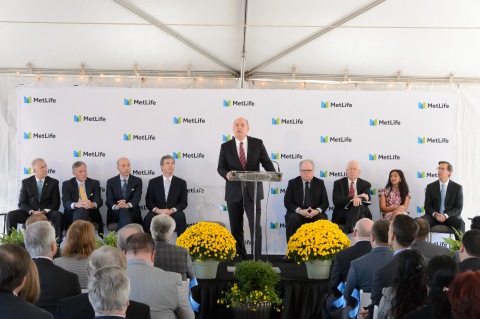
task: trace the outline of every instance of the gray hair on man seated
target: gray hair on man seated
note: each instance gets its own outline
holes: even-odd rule
[[[315,169],[315,165],[313,161],[314,160],[308,159],[304,159],[306,160],[302,160],[299,164],[299,168],[301,169],[302,165],[307,162],[311,164],[313,169]]]
[[[117,248],[121,250],[122,251],[124,251],[126,246],[126,241],[129,236],[135,233],[144,233],[143,226],[139,224],[135,223],[130,223],[132,224],[128,224],[120,229],[117,233]]]
[[[172,234],[175,229],[176,225],[175,221],[172,217],[168,215],[162,214],[163,215],[158,215],[153,218],[151,224],[150,228],[153,239],[157,241],[164,240],[168,240]]]
[[[85,168],[87,168],[86,164],[84,162],[80,161],[75,161],[77,162],[73,163],[72,168],[72,172],[75,172],[75,170],[83,165],[85,165]]]
[[[105,245],[95,250],[89,257],[87,261],[87,276],[94,274],[98,270],[105,267],[109,267],[113,266],[118,267],[125,270],[127,269],[127,260],[125,256],[122,251],[117,248],[111,246]]]
[[[36,168],[35,169],[37,168],[37,163],[44,162],[46,162],[41,158],[37,158],[33,160],[31,164],[32,168]]]
[[[55,242],[55,231],[53,227],[49,221],[39,221],[30,225],[26,230],[24,235],[24,239],[25,247],[32,257],[43,256],[49,255],[52,251],[52,242]]]
[[[160,161],[160,166],[164,166],[164,161],[168,159],[173,159],[173,163],[175,163],[175,158],[174,160],[173,156],[169,155],[166,155],[162,157]]]
[[[105,267],[98,270],[89,278],[88,287],[88,296],[91,304],[96,314],[97,313],[102,314],[106,312],[117,311],[123,311],[126,309],[130,291],[130,282],[128,277],[126,271],[118,267],[111,266],[109,267]]]
[[[358,166],[358,170],[361,170],[361,165],[358,161],[354,160],[353,160],[347,163],[347,169],[349,168],[351,163],[353,164],[357,164]]]

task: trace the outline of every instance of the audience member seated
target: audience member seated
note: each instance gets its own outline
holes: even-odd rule
[[[437,255],[430,260],[426,269],[426,280],[428,292],[426,306],[420,309],[411,312],[404,316],[404,319],[423,319],[427,318],[444,319],[453,319],[450,303],[447,296],[449,288],[456,275],[458,272],[458,267],[453,258],[443,255]],[[412,291],[419,288],[417,287],[413,287]]]
[[[355,225],[353,233],[353,241],[354,245],[336,253],[332,264],[331,271],[330,288],[333,293],[326,294],[324,299],[323,318],[331,318],[338,309],[332,303],[343,295],[338,289],[339,284],[346,282],[350,266],[352,261],[368,253],[373,249],[370,243],[371,234],[373,223],[369,218],[362,218]]]
[[[158,215],[153,218],[151,224],[151,232],[152,236],[155,241],[155,247],[154,266],[165,271],[179,273],[184,281],[188,279],[193,280],[195,277],[192,261],[189,253],[186,248],[169,244],[171,237],[176,226],[175,222],[172,217],[162,214],[163,215]]]
[[[111,319],[126,318],[126,311],[129,304],[130,282],[125,270],[117,267],[105,267],[96,271],[90,278],[88,288],[89,300],[95,312],[95,317],[100,317],[103,319]]]
[[[464,272],[468,270],[475,272],[480,269],[480,230],[468,230],[464,235],[462,239],[462,244],[459,253],[460,263],[458,264],[460,273]]]
[[[447,295],[450,302],[454,319],[476,319],[480,318],[480,305],[479,301],[480,291],[480,271],[473,272],[471,271],[467,271],[456,276],[456,277],[451,284]]]
[[[398,254],[398,266],[392,287],[387,287],[382,290],[383,296],[380,301],[377,319],[402,319],[405,314],[424,306],[427,293],[425,278],[425,274],[427,263],[422,253],[416,250],[404,250]]]
[[[391,221],[399,214],[404,214],[409,215],[408,209],[409,203],[410,198],[411,198],[408,185],[405,178],[404,173],[400,170],[396,169],[391,171],[389,175],[389,179],[385,188],[381,190],[379,195],[380,207],[382,218],[387,219]],[[400,210],[396,210],[396,208],[401,208]]]
[[[126,254],[128,266],[127,273],[130,280],[130,298],[144,303],[149,305],[152,319],[172,319],[176,318],[183,319],[185,318],[194,319],[194,314],[189,301],[188,294],[183,285],[180,275],[157,268],[153,266],[154,258],[154,242],[150,234],[143,233],[137,233],[128,237],[126,245]],[[167,215],[160,215],[153,218],[152,225],[155,223],[155,218]]]
[[[87,275],[89,279],[98,270],[105,267],[117,267],[126,271],[127,267],[127,261],[125,255],[119,250],[111,246],[102,246],[91,254],[87,261]],[[59,300],[57,309],[55,319],[91,319],[95,317],[95,312],[89,301],[89,297],[88,293],[83,293],[83,294],[76,296]],[[142,303],[130,300],[126,313],[126,319],[150,319],[150,307]]]
[[[23,248],[15,244],[2,244],[0,247],[0,315],[2,319],[53,319],[53,315],[31,304],[23,298],[17,297],[24,286],[30,267],[31,258],[28,252]]]
[[[96,247],[95,230],[93,224],[87,221],[82,220],[78,220],[72,223],[67,233],[66,238],[65,245],[63,249],[61,258],[54,259],[54,264],[61,267],[66,270],[78,275],[81,288],[86,290],[88,287],[88,279],[86,271],[87,259]]]
[[[65,270],[58,266],[54,265],[53,261],[53,257],[56,253],[57,247],[55,239],[55,231],[49,221],[40,221],[30,225],[26,230],[24,235],[26,248],[32,257],[38,269],[41,293],[39,298],[35,305],[53,314],[54,316],[57,306],[58,300],[80,294],[81,290],[79,282],[78,275]]]
[[[470,229],[473,230],[480,230],[480,216],[477,216],[471,219],[471,224]],[[459,252],[459,250],[456,250],[454,253],[454,258],[457,263],[460,263]]]
[[[21,297],[30,303],[33,304],[39,299],[40,295],[40,284],[38,272],[36,265],[31,258],[30,260],[30,269],[26,277],[25,283],[22,289],[18,294],[19,297]]]
[[[426,240],[430,232],[430,225],[425,219],[421,218],[416,218],[415,221],[418,224],[419,228],[417,235],[414,242],[412,244],[411,249],[420,251],[424,256],[425,258],[430,259],[437,255],[445,255],[450,256],[450,252],[448,248],[438,245],[427,242]]]
[[[29,225],[30,225],[38,221],[48,221],[47,217],[45,215],[41,214],[35,214],[37,215],[33,215],[28,218],[25,224],[25,229],[29,227]],[[57,251],[54,257],[53,256],[54,259],[62,257],[61,256],[61,250],[58,246],[57,249]],[[18,244],[24,248],[25,248],[25,242]]]
[[[126,243],[127,238],[131,235],[137,233],[144,233],[143,226],[137,223],[131,223],[121,228],[117,233],[117,248],[121,250],[122,252],[125,251]]]

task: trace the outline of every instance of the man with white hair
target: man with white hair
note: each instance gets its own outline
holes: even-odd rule
[[[144,233],[144,231],[142,225],[136,223],[132,223],[127,225],[120,229],[117,233],[117,247],[122,253],[125,249],[126,243],[127,238],[131,235],[137,233]]]
[[[35,305],[55,315],[58,300],[80,294],[81,290],[78,275],[67,271],[53,263],[53,257],[57,250],[57,245],[55,239],[55,232],[49,221],[39,221],[30,225],[26,230],[24,236],[26,249],[30,254],[37,267],[39,276],[41,294]]]
[[[368,207],[371,198],[370,193],[371,184],[368,181],[358,178],[361,172],[361,166],[359,162],[354,160],[347,163],[346,176],[334,182],[334,185],[332,198],[335,207],[332,216],[332,222],[343,226],[343,232],[347,234],[353,232],[353,228],[356,222],[362,218],[367,218],[372,219],[372,215]]]
[[[40,214],[44,214],[53,225],[55,229],[55,236],[60,244],[62,240],[63,222],[63,214],[59,212],[60,202],[59,181],[48,176],[48,170],[46,162],[40,158],[35,158],[31,164],[34,175],[23,180],[19,196],[18,210],[10,211],[6,217],[7,234],[11,235],[11,228],[17,229],[18,224],[24,224],[30,215]]]

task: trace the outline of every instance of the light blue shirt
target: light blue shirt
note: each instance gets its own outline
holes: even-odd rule
[[[394,257],[397,253],[401,253],[399,252],[406,250],[410,250],[410,248],[403,248],[405,249],[401,249],[395,252],[394,253]]]

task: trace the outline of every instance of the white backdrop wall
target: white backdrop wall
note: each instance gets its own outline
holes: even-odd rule
[[[176,175],[187,180],[189,191],[189,206],[186,211],[188,225],[203,220],[220,220],[228,223],[228,214],[220,209],[211,209],[197,215],[195,197],[200,196],[198,187],[224,185],[224,181],[216,172],[220,144],[232,134],[233,120],[240,116],[247,118],[251,127],[249,135],[263,139],[270,157],[277,159],[284,174],[284,181],[270,187],[263,185],[269,197],[268,214],[262,214],[262,226],[267,221],[269,252],[282,254],[286,251],[283,196],[288,180],[298,175],[298,164],[301,159],[310,158],[316,162],[315,176],[324,179],[329,196],[330,208],[327,213],[331,220],[333,181],[345,175],[346,164],[351,159],[357,159],[362,165],[361,177],[372,183],[373,213],[374,219],[379,218],[378,203],[378,192],[386,185],[390,169],[402,169],[410,186],[412,197],[409,210],[413,217],[421,216],[424,198],[423,188],[435,179],[438,160],[448,160],[455,166],[456,115],[458,98],[456,92],[391,92],[260,90],[188,90],[123,88],[18,86],[17,91],[17,192],[22,179],[29,176],[30,161],[37,156],[47,161],[52,176],[61,182],[72,177],[71,164],[78,159],[87,162],[90,177],[100,180],[102,188],[106,186],[106,180],[117,174],[115,161],[124,155],[131,160],[133,174],[142,178],[144,191],[141,204],[144,216],[147,212],[144,199],[149,179],[160,175],[159,160],[165,154],[181,153],[176,163]],[[106,222],[106,206],[100,209]],[[231,107],[224,107],[224,100],[231,101]],[[81,158],[74,157],[74,152],[80,152]],[[125,100],[131,100],[131,105],[125,105]],[[83,120],[75,123],[74,116]],[[87,118],[102,119],[88,122]],[[425,102],[425,109],[418,108]],[[262,204],[265,212],[266,199]],[[174,124],[176,118],[181,124]]]

